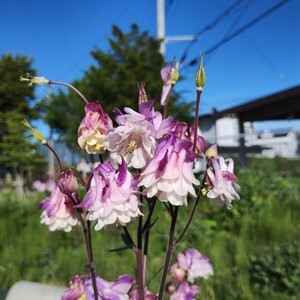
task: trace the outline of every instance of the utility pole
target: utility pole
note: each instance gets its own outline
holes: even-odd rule
[[[161,39],[160,51],[162,55],[165,55],[166,49],[166,44],[171,42],[175,42],[190,41],[195,39],[195,36],[190,35],[182,36],[178,36],[166,37],[165,32],[165,27],[166,29],[165,22],[165,0],[157,0],[156,4],[157,4],[156,8],[157,12],[157,37],[160,41]]]

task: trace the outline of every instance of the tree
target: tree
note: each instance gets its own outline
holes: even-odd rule
[[[37,146],[33,144],[28,138],[28,130],[20,124],[24,118],[30,120],[38,118],[39,114],[33,105],[34,97],[34,89],[20,81],[20,76],[29,72],[35,76],[35,71],[32,67],[32,60],[24,56],[18,56],[14,57],[10,54],[0,57],[0,79],[1,77],[0,87],[0,163],[5,172],[11,173],[14,177],[22,182],[22,175],[42,166],[45,161],[38,154]]]
[[[113,118],[112,112],[115,107],[123,108],[127,106],[137,109],[138,100],[138,95],[137,82],[144,82],[149,99],[158,98],[158,105],[162,86],[162,82],[160,78],[160,71],[165,64],[163,57],[159,51],[160,42],[149,35],[146,31],[140,32],[137,25],[132,25],[130,33],[125,34],[115,25],[112,30],[113,38],[109,39],[111,49],[106,53],[97,48],[90,52],[96,63],[96,64],[89,67],[82,78],[72,83],[80,91],[91,101],[99,100],[107,113]],[[78,96],[71,91],[66,94],[61,91],[47,104],[45,120],[54,131],[60,134],[67,144],[75,149],[79,149],[73,136],[76,136],[79,124],[84,114],[83,105]],[[191,105],[183,103],[178,104],[178,95],[175,95],[170,103],[169,111],[175,116],[179,114],[186,119],[190,116]]]

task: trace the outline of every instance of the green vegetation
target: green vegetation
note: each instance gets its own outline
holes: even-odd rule
[[[299,238],[300,203],[300,179],[297,175],[300,162],[295,160],[290,170],[285,167],[291,162],[280,160],[281,167],[275,164],[276,160],[255,160],[250,162],[251,168],[238,171],[239,182],[242,187],[240,203],[235,202],[232,210],[216,207],[211,200],[203,199],[184,243],[175,250],[174,257],[181,250],[190,247],[195,247],[202,253],[208,255],[213,263],[215,274],[209,279],[200,283],[202,290],[199,299],[211,300],[244,299],[292,300],[300,298],[298,287],[300,281]],[[0,276],[1,288],[7,288],[20,279],[67,285],[73,274],[87,272],[84,246],[80,228],[70,233],[58,232],[50,232],[38,222],[40,214],[36,206],[46,195],[32,194],[28,201],[17,200],[11,191],[2,191],[0,195]],[[110,253],[109,250],[123,246],[120,236],[123,231],[118,227],[112,227],[99,232],[93,231],[95,254],[99,275],[112,280],[121,274],[128,273],[134,276],[134,256],[131,250]],[[160,276],[152,277],[161,267],[167,239],[169,218],[162,205],[158,205],[156,215],[159,219],[154,226],[150,248],[149,269],[149,289],[156,289]],[[181,208],[179,218],[178,229],[184,225],[191,205],[187,209]],[[129,230],[136,225],[131,223]]]

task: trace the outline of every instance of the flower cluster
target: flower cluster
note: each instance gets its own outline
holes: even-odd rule
[[[52,192],[38,207],[43,210],[40,221],[52,231],[59,230],[69,231],[78,224],[82,225],[86,246],[90,276],[74,276],[70,283],[70,287],[62,296],[62,300],[107,299],[125,300],[162,299],[165,292],[169,293],[171,300],[194,299],[196,294],[200,292],[200,287],[193,283],[200,278],[207,278],[213,274],[212,264],[208,258],[192,247],[178,254],[176,261],[170,268],[172,252],[181,242],[193,219],[200,197],[205,196],[214,200],[217,205],[232,208],[232,200],[239,200],[239,185],[235,182],[238,178],[234,173],[233,159],[225,159],[217,153],[217,146],[213,145],[207,149],[203,137],[198,134],[198,112],[202,90],[206,80],[202,63],[203,57],[195,79],[197,95],[194,123],[188,124],[167,115],[167,107],[171,92],[179,77],[179,64],[174,68],[175,61],[160,71],[163,84],[161,97],[162,113],[154,109],[154,100],[149,101],[143,84],[138,84],[139,89],[138,112],[126,106],[122,112],[119,108],[114,109],[116,127],[99,102],[88,102],[81,93],[77,91],[85,103],[85,115],[79,126],[78,133],[78,145],[89,154],[97,154],[101,161],[95,165],[89,178],[84,178],[76,168],[63,168],[59,158],[55,151],[37,130],[33,129],[26,120],[22,123],[33,132],[34,136],[54,153],[60,170],[59,179]],[[119,276],[116,281],[109,282],[99,277],[94,265],[91,235],[91,225],[98,231],[115,224],[124,230],[123,237],[125,248],[131,248],[136,256],[136,278],[126,275]],[[150,291],[146,285],[148,248],[150,241],[150,233],[156,226],[151,218],[156,204],[163,202],[170,217],[170,232],[159,290],[157,294]],[[174,234],[179,207],[194,205],[189,218],[179,237],[175,239]],[[206,167],[203,171],[203,176],[197,175],[193,172],[196,159],[205,160]],[[132,237],[127,225],[138,218],[136,241]],[[30,78],[25,79],[31,84],[55,84],[55,82],[45,79]],[[115,162],[103,158],[115,156]],[[36,184],[36,188],[42,190],[41,184]],[[101,156],[107,153],[111,155]]]

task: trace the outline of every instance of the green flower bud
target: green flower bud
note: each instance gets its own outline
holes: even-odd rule
[[[41,144],[46,144],[47,142],[43,135],[38,131],[32,127],[28,121],[24,119],[21,123],[26,127],[32,131],[34,137],[37,141],[43,143]]]
[[[209,159],[212,157],[217,157],[218,155],[217,144],[213,144],[213,145],[209,147],[206,151],[205,156],[208,160]]]
[[[203,66],[203,59],[204,55],[201,55],[200,60],[200,64],[197,72],[195,78],[195,83],[198,91],[202,91],[203,87],[204,86],[206,82],[206,78]]]

